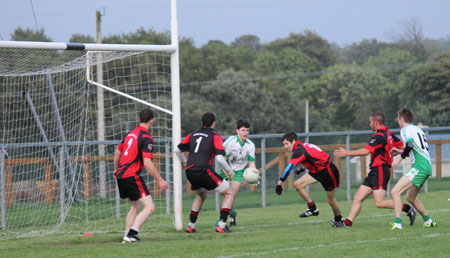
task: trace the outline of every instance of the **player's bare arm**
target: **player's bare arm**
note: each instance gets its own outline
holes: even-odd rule
[[[122,152],[120,150],[116,149],[116,151],[114,155],[114,166],[113,177],[116,178],[116,174],[119,166],[120,164],[120,160]]]
[[[400,154],[403,153],[403,150],[395,147],[391,149],[390,152],[391,155],[395,156]]]
[[[161,189],[166,190],[168,189],[168,185],[166,181],[161,177],[153,163],[151,159],[149,158],[144,158],[144,166],[149,174],[156,180],[157,180],[159,185]]]
[[[222,168],[226,173],[229,179],[232,180],[234,176],[234,172],[230,166],[228,164],[225,159],[223,155],[216,155],[215,159]]]
[[[346,150],[342,148],[338,148],[338,149],[334,151],[334,156],[337,157],[355,156],[362,156],[369,155],[370,153],[369,149],[363,148],[356,150]]]

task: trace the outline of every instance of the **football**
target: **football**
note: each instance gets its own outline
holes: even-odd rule
[[[250,184],[254,184],[258,182],[260,177],[260,175],[257,168],[252,167],[246,168],[243,175],[246,182]]]

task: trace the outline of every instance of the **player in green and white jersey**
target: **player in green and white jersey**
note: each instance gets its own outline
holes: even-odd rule
[[[397,166],[404,159],[409,156],[411,160],[412,166],[397,183],[391,192],[392,198],[394,202],[394,210],[395,214],[394,223],[392,229],[402,229],[402,217],[401,219],[402,205],[401,194],[407,189],[406,198],[417,210],[422,216],[424,223],[424,227],[429,228],[434,228],[437,224],[433,221],[422,203],[417,197],[418,193],[425,182],[432,173],[432,169],[426,136],[422,129],[412,124],[413,118],[413,114],[411,110],[407,108],[402,108],[398,113],[398,122],[401,129],[401,137],[404,144],[404,151],[395,148],[391,151],[393,155],[401,154],[401,159],[394,160],[393,167]]]
[[[237,135],[232,136],[227,139],[224,143],[225,155],[228,163],[233,170],[235,174],[232,180],[231,185],[235,192],[235,196],[237,195],[244,181],[243,177],[243,173],[247,166],[252,167],[256,167],[255,162],[255,146],[253,142],[248,138],[250,126],[250,124],[247,120],[241,119],[237,121],[236,131]],[[230,213],[230,226],[236,226],[236,220],[237,212],[233,209]],[[224,172],[221,170],[219,175],[223,176]]]

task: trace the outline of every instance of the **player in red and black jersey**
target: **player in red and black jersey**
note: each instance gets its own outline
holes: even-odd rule
[[[371,170],[354,196],[354,201],[348,218],[342,222],[331,223],[335,227],[348,227],[352,226],[354,220],[360,212],[363,200],[373,193],[374,201],[377,208],[385,208],[394,209],[393,201],[385,199],[388,184],[390,177],[390,169],[392,164],[393,158],[390,152],[394,147],[401,148],[403,145],[402,141],[392,134],[385,125],[385,117],[382,112],[376,111],[371,114],[369,118],[371,130],[375,131],[368,144],[363,148],[351,151],[340,148],[334,151],[335,157],[356,156],[361,156],[370,155],[371,161],[369,166]],[[409,216],[412,224],[415,219],[415,211],[413,207],[407,204],[403,204],[403,209]]]
[[[327,200],[333,211],[334,215],[334,221],[341,221],[342,218],[338,203],[335,198],[335,192],[339,185],[340,180],[339,176],[339,172],[336,166],[332,162],[332,157],[323,151],[317,146],[313,144],[300,142],[297,138],[296,132],[288,132],[281,138],[286,150],[294,152],[289,162],[281,176],[276,186],[276,193],[281,196],[282,192],[282,184],[294,169],[298,174],[306,169],[310,170],[301,177],[294,182],[294,186],[300,195],[305,201],[308,207],[306,211],[298,216],[304,218],[311,216],[315,216],[319,215],[319,210],[311,198],[308,192],[305,188],[306,186],[320,182],[326,192]]]
[[[182,161],[185,166],[187,178],[192,186],[192,190],[197,190],[197,195],[192,205],[189,224],[185,231],[188,233],[192,233],[196,232],[195,227],[195,223],[203,203],[207,196],[207,191],[213,189],[223,195],[224,197],[220,214],[220,220],[216,228],[216,232],[221,233],[232,233],[226,225],[227,219],[233,205],[235,194],[228,182],[212,169],[212,165],[214,158],[226,172],[229,179],[233,179],[234,172],[226,162],[224,157],[225,153],[221,137],[213,129],[215,126],[215,117],[213,113],[208,112],[202,115],[202,128],[186,136],[183,140],[177,147],[175,151]],[[187,160],[182,152],[189,151],[189,155]]]
[[[153,157],[153,140],[148,131],[153,122],[153,111],[147,107],[139,113],[140,124],[135,129],[128,133],[119,145],[114,156],[114,178],[116,178],[121,198],[129,198],[131,205],[130,210],[126,218],[126,231],[123,242],[135,242],[140,240],[137,236],[140,228],[143,224],[154,211],[155,207],[154,203],[143,179],[140,175],[141,171],[145,167],[149,174],[157,180],[160,188],[164,190],[168,189],[168,184],[162,179],[152,161]],[[143,205],[143,210],[139,213],[140,205]]]

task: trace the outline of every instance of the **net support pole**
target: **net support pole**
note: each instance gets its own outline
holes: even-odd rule
[[[3,147],[0,151],[0,182],[1,194],[0,198],[1,214],[1,225],[2,229],[6,229],[6,175],[5,156],[6,151]]]
[[[347,164],[346,171],[346,176],[347,196],[347,200],[350,201],[351,199],[351,175],[350,162],[350,158],[348,155],[346,158],[346,166]],[[350,150],[350,135],[347,135],[346,138],[346,147],[347,151]]]
[[[38,127],[44,142],[48,144],[48,138],[43,127],[40,119],[37,113],[36,109],[28,91],[26,92],[25,93],[25,97],[33,115],[33,117]],[[47,144],[47,149],[49,153],[51,160],[53,164],[58,171],[59,167],[59,166],[56,160],[55,154],[54,153],[52,149],[53,148],[48,145]]]
[[[57,121],[57,126],[60,136],[62,142],[66,144],[66,140],[64,130],[62,123],[62,120],[60,116],[60,111],[57,102],[53,84],[50,74],[46,74],[47,80],[47,85],[50,92],[50,96],[55,117],[56,123]],[[70,158],[68,151],[64,151],[64,156],[67,161],[68,169],[69,167],[69,172],[72,177],[71,182],[72,187],[70,187],[69,192],[69,200],[73,199],[72,198],[73,191],[74,189],[76,194],[77,192],[77,184],[75,178],[75,172],[72,166]],[[65,145],[63,149],[67,148],[65,147]],[[72,188],[74,187],[75,189]]]
[[[175,153],[176,146],[181,142],[181,119],[180,96],[180,87],[179,64],[178,34],[178,26],[177,17],[176,0],[171,0],[171,45],[175,47],[176,50],[171,54],[171,81],[172,103],[172,110],[173,114],[172,121],[172,142],[173,166],[174,178],[173,182],[174,190],[174,225],[176,230],[182,230],[182,177],[181,162],[179,158]]]
[[[266,206],[266,140],[265,136],[264,136],[261,141],[261,168],[262,176],[261,182],[262,202],[262,207],[265,208]]]

